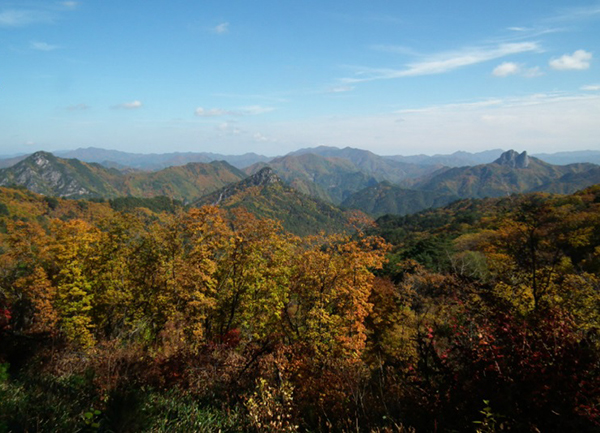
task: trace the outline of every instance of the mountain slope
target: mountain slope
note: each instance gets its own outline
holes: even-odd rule
[[[563,166],[557,166],[546,163],[536,158],[528,156],[526,152],[520,154],[511,150],[502,154],[497,160],[490,164],[483,164],[478,166],[443,169],[425,179],[415,182],[411,187],[425,191],[432,191],[445,194],[452,194],[462,198],[473,198],[494,197],[537,190],[556,181],[568,174],[583,173],[596,167],[592,164],[574,164]],[[576,189],[584,188],[590,184],[583,181]]]
[[[571,172],[564,175],[556,180],[545,183],[545,184],[533,189],[532,191],[540,191],[552,193],[567,194],[572,194],[577,191],[596,184],[600,184],[600,166],[597,166],[582,172]]]
[[[299,235],[315,234],[321,231],[328,233],[341,232],[348,228],[348,220],[346,214],[340,209],[321,200],[313,198],[299,192],[285,184],[270,167],[265,167],[253,175],[235,184],[230,185],[215,192],[195,202],[194,206],[213,204],[228,209],[243,207],[260,218],[268,218],[280,220],[287,231]]]
[[[194,201],[226,185],[240,181],[246,177],[243,172],[223,161],[214,161],[208,164],[202,163],[191,163],[181,166],[175,166],[154,172],[133,173],[126,176],[124,192],[128,195],[139,197],[146,197],[162,195],[185,201]]]
[[[382,182],[374,186],[369,187],[354,194],[347,198],[341,205],[345,207],[360,210],[375,217],[387,214],[405,215],[415,213],[428,208],[444,206],[458,199],[458,197],[448,194],[426,191],[421,191],[405,189],[387,182]]]

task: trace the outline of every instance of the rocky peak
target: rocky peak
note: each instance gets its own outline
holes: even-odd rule
[[[520,154],[514,150],[510,150],[501,154],[501,155],[494,163],[496,164],[513,168],[528,168],[530,161],[526,151],[524,151]]]
[[[11,167],[4,169],[0,175],[0,185],[4,186],[9,185],[21,185],[34,192],[41,194],[54,195],[64,197],[74,197],[86,195],[90,193],[88,189],[82,186],[73,172],[50,153],[42,151],[38,151]]]
[[[221,190],[214,193],[213,192],[214,200],[211,204],[218,205],[224,200],[241,191],[253,187],[260,187],[281,182],[281,180],[270,167],[264,167],[256,173],[249,177],[237,183],[225,187]]]
[[[249,186],[263,186],[269,184],[281,182],[281,180],[273,170],[269,167],[264,167],[256,173],[243,181],[245,183]]]
[[[27,161],[31,165],[40,169],[46,169],[51,168],[55,159],[53,155],[47,152],[39,151],[32,154],[24,160],[26,162],[22,165],[27,166]]]

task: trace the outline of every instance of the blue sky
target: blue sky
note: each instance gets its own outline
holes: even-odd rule
[[[252,152],[275,156],[300,148],[322,145],[368,149],[379,154],[451,153],[457,150],[478,151],[495,148],[552,152],[566,150],[600,149],[600,1],[471,1],[313,0],[227,1],[154,0],[0,1],[0,154],[28,153],[41,149],[50,151],[92,146],[134,152],[204,151],[231,154]]]

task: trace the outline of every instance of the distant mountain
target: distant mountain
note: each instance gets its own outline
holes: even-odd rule
[[[340,232],[348,229],[348,218],[342,210],[330,204],[299,192],[284,183],[271,168],[265,167],[246,179],[223,188],[197,201],[192,205],[199,206],[210,204],[217,205],[225,209],[243,207],[260,218],[270,218],[280,220],[287,231],[299,235],[315,234],[321,231],[328,233]]]
[[[122,196],[151,197],[161,195],[184,201],[192,201],[230,183],[238,181],[246,177],[244,173],[223,161],[206,164],[192,163],[179,167],[173,167],[156,172],[144,172],[124,173],[118,170],[104,167],[99,164],[82,162],[76,159],[63,159],[46,152],[36,152],[13,166],[0,170],[0,186],[19,185],[39,194],[71,198],[92,197],[112,198]]]
[[[312,154],[330,158],[337,158],[347,160],[354,164],[357,169],[373,177],[378,181],[388,180],[394,184],[406,179],[418,178],[433,171],[440,167],[432,167],[399,161],[377,155],[369,151],[348,147],[341,149],[335,147],[319,146],[321,147],[302,149],[287,155],[294,156]]]
[[[493,163],[479,165],[471,167],[458,167],[441,170],[424,179],[416,182],[411,186],[415,189],[454,195],[464,198],[474,198],[495,197],[538,190],[546,185],[551,185],[567,174],[574,174],[583,173],[598,167],[592,164],[579,163],[562,166],[548,164],[534,157],[528,156],[526,152],[520,154],[511,150],[504,153]],[[573,179],[572,186],[577,190],[591,185],[585,176],[580,176],[578,185]]]
[[[584,151],[580,151],[560,152],[551,154],[545,153],[534,154],[534,156],[548,163],[558,165],[562,165],[585,162],[597,164],[600,164],[600,151],[588,150]]]
[[[21,161],[29,156],[29,155],[25,154],[25,155],[12,156],[8,157],[0,157],[0,168],[5,168],[10,167]]]
[[[444,206],[458,199],[458,197],[450,194],[446,194],[428,191],[420,191],[405,189],[385,181],[355,193],[342,202],[342,206],[347,208],[358,209],[372,216],[376,217],[387,214],[405,215],[415,213],[428,208]]]
[[[130,153],[114,150],[109,150],[91,147],[89,148],[82,148],[70,151],[65,151],[55,152],[57,156],[65,158],[76,158],[82,161],[99,163],[103,165],[111,166],[115,165],[129,167],[142,170],[158,170],[173,166],[179,166],[194,162],[208,163],[214,161],[225,161],[237,168],[243,168],[261,161],[269,161],[271,158],[253,153],[247,153],[243,155],[224,155],[205,152],[195,152],[155,154],[146,154]]]
[[[424,155],[403,156],[399,155],[395,156],[383,156],[385,158],[400,162],[409,163],[420,165],[441,165],[449,167],[457,167],[470,166],[490,163],[497,159],[504,151],[500,149],[495,149],[476,153],[472,153],[463,151],[458,151],[448,155],[438,154],[432,156]]]

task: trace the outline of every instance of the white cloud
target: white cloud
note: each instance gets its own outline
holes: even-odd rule
[[[552,68],[558,70],[581,70],[588,69],[590,65],[590,61],[592,58],[592,53],[580,49],[575,51],[572,55],[566,54],[557,59],[552,59],[549,63]]]
[[[142,107],[144,105],[139,100],[135,100],[135,101],[118,104],[112,107],[112,108],[117,109],[137,109]]]
[[[511,75],[517,74],[521,69],[519,65],[513,62],[505,62],[495,67],[492,74],[499,77],[505,77]]]
[[[56,45],[52,45],[45,42],[31,42],[30,44],[30,48],[34,50],[43,51],[52,51],[60,48],[60,47]]]
[[[217,34],[224,34],[229,32],[229,25],[231,25],[227,22],[223,22],[225,23],[222,23],[213,28],[213,32]]]
[[[43,11],[9,9],[11,10],[6,10],[0,13],[0,27],[21,27],[38,23],[48,23],[53,21],[53,15]]]
[[[596,85],[585,85],[581,87],[581,90],[586,91],[600,91],[600,84]]]
[[[347,83],[351,83],[416,76],[438,74],[445,73],[463,67],[477,64],[515,54],[540,50],[540,45],[536,42],[521,42],[517,43],[504,43],[493,47],[473,48],[466,48],[456,52],[449,52],[436,54],[422,61],[409,64],[405,69],[388,69],[362,68],[358,70],[356,78],[346,78],[342,80]]]
[[[501,77],[505,77],[511,75],[520,75],[529,78],[537,77],[545,74],[538,67],[524,68],[523,66],[513,62],[505,62],[495,67],[492,73],[494,76]]]

